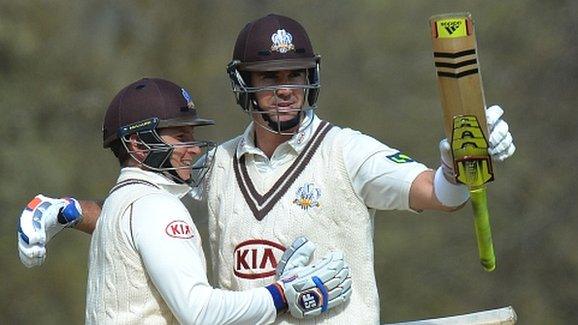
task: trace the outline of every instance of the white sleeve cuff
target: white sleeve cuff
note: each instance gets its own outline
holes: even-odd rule
[[[437,198],[444,206],[451,207],[455,207],[460,205],[466,202],[469,198],[469,191],[467,186],[462,184],[453,184],[448,181],[445,177],[443,173],[442,167],[439,167],[436,172],[434,178],[434,192]]]

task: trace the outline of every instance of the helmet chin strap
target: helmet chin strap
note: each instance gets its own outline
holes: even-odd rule
[[[169,160],[166,160],[162,167],[169,169],[161,172],[161,173],[173,180],[175,183],[180,184],[185,184],[190,185],[189,183],[191,180],[191,176],[187,179],[185,180],[180,177],[182,176],[179,176],[177,171]]]
[[[302,113],[304,112],[299,112],[299,114],[287,121],[276,121],[272,120],[270,116],[267,114],[262,114],[263,119],[264,119],[272,130],[277,130],[281,132],[283,132],[291,129],[298,125],[301,121]]]
[[[303,115],[303,111],[301,111],[295,116],[287,121],[274,121],[267,113],[263,114],[260,114],[266,123],[267,123],[271,130],[279,132],[284,132],[289,130],[293,128],[298,125],[301,121]],[[253,100],[252,102],[252,106],[261,112],[266,112]]]

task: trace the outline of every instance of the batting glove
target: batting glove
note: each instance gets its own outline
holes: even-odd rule
[[[314,252],[316,248],[313,242],[309,241],[306,236],[302,236],[295,239],[289,248],[286,249],[279,262],[276,269],[276,279],[280,279],[284,273],[287,273],[292,270],[299,267],[304,267],[309,263]]]
[[[298,266],[309,259],[315,248],[304,238],[298,238],[289,249],[285,264],[278,265],[286,271],[281,272],[279,281],[267,287],[272,296],[278,311],[288,310],[294,318],[308,318],[317,316],[349,300],[352,292],[351,285],[350,268],[344,260],[343,253],[339,251],[329,253],[319,261],[312,265],[306,266]]]
[[[496,104],[486,109],[486,119],[490,133],[488,141],[489,145],[488,152],[494,161],[503,161],[513,155],[516,149],[516,148],[513,142],[513,138],[509,130],[508,124],[501,118],[504,112],[502,108]],[[453,168],[453,159],[450,145],[447,139],[443,139],[439,145],[441,156],[441,165],[443,173],[447,180],[455,184],[455,174]]]
[[[73,198],[57,199],[50,198],[39,194],[30,201],[22,212],[19,220],[18,233],[18,245],[20,260],[28,268],[41,265],[44,261],[46,257],[46,243],[64,228],[73,226],[82,220],[82,211],[79,202]]]
[[[494,105],[486,109],[486,118],[489,130],[490,130],[489,143],[489,147],[488,151],[494,161],[504,161],[515,153],[516,148],[513,142],[513,138],[509,130],[509,126],[501,117],[504,112],[500,106]]]

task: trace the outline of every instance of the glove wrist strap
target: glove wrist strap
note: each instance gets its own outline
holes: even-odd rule
[[[276,282],[272,284],[265,287],[268,290],[271,295],[276,309],[278,314],[286,311],[288,307],[288,305],[285,297],[284,290],[282,286],[279,282]]]
[[[449,207],[456,207],[466,202],[469,198],[469,192],[468,187],[462,184],[453,184],[448,181],[444,175],[443,167],[439,167],[436,172],[434,178],[434,191],[437,198],[444,206]]]

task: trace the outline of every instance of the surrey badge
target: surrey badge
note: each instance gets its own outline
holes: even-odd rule
[[[279,29],[271,37],[273,44],[271,47],[271,51],[276,52],[282,53],[286,53],[290,51],[295,50],[295,46],[292,43],[292,35],[283,29]]]
[[[297,190],[296,197],[292,203],[296,204],[304,210],[308,210],[309,208],[318,207],[320,206],[319,199],[321,195],[321,190],[315,187],[313,183],[306,183]]]
[[[187,108],[189,109],[193,109],[195,108],[195,104],[193,103],[192,98],[188,92],[183,88],[181,88],[181,92],[184,99],[186,100],[187,104]]]

